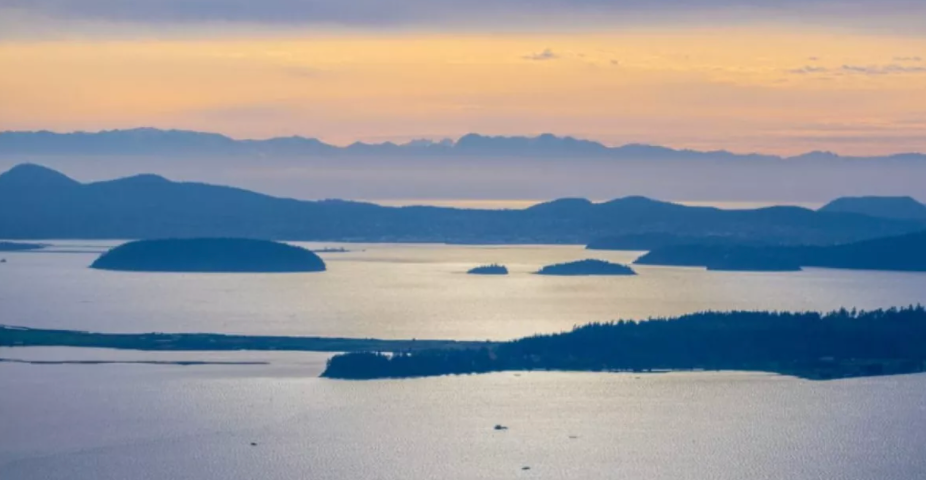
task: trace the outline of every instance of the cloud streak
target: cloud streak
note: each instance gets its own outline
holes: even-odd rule
[[[844,65],[840,68],[842,72],[850,74],[857,74],[877,76],[883,75],[902,74],[913,74],[926,73],[926,66],[906,66],[897,64],[879,65],[872,66]]]
[[[553,60],[561,58],[560,54],[556,54],[551,48],[547,48],[542,51],[523,56],[522,58],[526,60],[537,61],[544,61]]]
[[[805,66],[800,68],[788,70],[788,73],[800,75],[805,75],[821,73],[826,73],[830,71],[828,67],[814,66]]]
[[[904,65],[897,63],[892,64],[880,65],[861,65],[845,64],[837,68],[832,68],[821,66],[805,66],[798,68],[787,70],[787,73],[795,75],[857,75],[876,76],[918,74],[926,73],[926,66],[912,65]]]

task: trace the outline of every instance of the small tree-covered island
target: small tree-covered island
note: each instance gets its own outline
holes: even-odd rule
[[[706,312],[670,318],[591,324],[566,333],[534,336],[513,341],[467,349],[435,349],[387,354],[375,352],[341,354],[330,358],[323,377],[350,379],[399,378],[521,370],[608,371],[725,370],[769,372],[816,380],[924,372],[926,368],[926,309],[918,307],[860,312],[841,310],[829,313],[743,312]]]
[[[509,272],[506,266],[497,264],[493,264],[489,265],[485,265],[477,267],[470,269],[467,273],[471,275],[508,275]]]
[[[637,274],[632,268],[625,265],[617,264],[608,262],[601,260],[590,259],[573,262],[557,264],[546,266],[535,273],[539,275],[562,276],[632,276]]]
[[[147,272],[262,273],[311,272],[321,272],[327,270],[324,261],[316,254],[303,248],[273,241],[236,238],[195,238],[191,239],[168,239],[132,241],[114,248],[103,254],[92,264],[91,268],[104,270]]]

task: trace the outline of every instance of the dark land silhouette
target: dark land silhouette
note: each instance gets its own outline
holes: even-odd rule
[[[0,346],[59,346],[122,349],[152,351],[233,351],[242,350],[265,351],[306,351],[329,352],[379,351],[383,352],[414,351],[419,349],[474,348],[492,343],[442,340],[389,340],[316,337],[253,336],[194,333],[99,333],[79,331],[39,329],[0,325]]]
[[[470,349],[439,349],[397,353],[389,355],[371,351],[337,355],[329,360],[324,377],[346,379],[398,378],[520,370],[609,371],[716,370],[763,371],[816,380],[920,372],[926,370],[926,311],[921,306],[899,309],[864,311],[837,311],[829,313],[743,312],[705,312],[673,318],[658,318],[640,322],[624,321],[586,325],[566,333],[537,336]]]
[[[507,342],[477,342],[434,340],[388,340],[312,337],[247,336],[214,334],[134,333],[111,334],[76,331],[35,329],[0,325],[0,346],[59,346],[164,351],[213,351],[252,350],[346,352],[330,359],[323,377],[348,379],[400,378],[520,370],[607,371],[726,370],[770,372],[816,380],[924,372],[926,368],[926,310],[921,306],[868,311],[842,310],[827,313],[805,312],[703,312],[671,318],[652,318],[646,321],[620,321],[585,325],[565,333],[534,336]]]
[[[592,250],[642,251],[678,245],[741,245],[745,243],[756,244],[763,244],[762,240],[757,238],[734,236],[703,236],[681,235],[665,232],[656,232],[654,233],[643,233],[601,238],[594,240],[587,245],[585,249]]]
[[[922,221],[926,220],[926,206],[911,197],[882,197],[870,196],[868,197],[845,197],[839,198],[821,207],[819,211],[823,212],[854,213],[867,215],[875,217],[890,218],[905,220],[917,220]]]
[[[816,267],[867,270],[912,271],[926,271],[926,231],[916,233],[831,246],[763,246],[679,245],[655,249],[637,259],[635,264],[705,267],[711,269],[760,270],[794,270],[800,267]]]
[[[243,361],[239,362],[223,361],[143,361],[119,360],[111,361],[89,360],[26,360],[4,358],[0,358],[0,363],[9,363],[33,365],[121,365],[125,364],[132,365],[161,365],[184,366],[223,365],[268,365],[270,362],[251,362]]]
[[[601,260],[591,259],[551,265],[544,267],[537,272],[538,275],[563,276],[632,276],[637,274],[633,269],[625,265],[617,264]]]
[[[13,252],[24,251],[41,250],[47,246],[43,244],[32,243],[12,242],[8,242],[0,241],[0,252]]]
[[[926,228],[926,222],[879,218],[859,214],[819,212],[798,207],[777,207],[747,210],[724,210],[707,207],[692,207],[639,197],[627,197],[601,203],[580,199],[561,199],[519,210],[483,210],[430,207],[385,207],[367,203],[336,200],[306,201],[278,198],[229,187],[173,181],[154,175],[141,175],[115,180],[82,184],[58,172],[27,163],[0,174],[0,238],[13,239],[137,239],[207,237],[243,237],[280,240],[394,242],[432,242],[486,244],[586,244],[597,239],[627,235],[676,235],[682,237],[714,237],[779,244],[834,244],[913,232]]]
[[[769,255],[759,252],[755,252],[746,255],[730,254],[707,265],[706,268],[711,271],[733,271],[756,272],[797,272],[803,270],[802,266],[795,261],[788,258],[781,258],[774,255]]]
[[[304,248],[265,240],[226,238],[199,238],[195,239],[170,239],[133,241],[116,247],[101,255],[90,267],[95,269],[108,270],[153,272],[224,272],[229,273],[246,272],[320,272],[326,269],[325,263],[318,255]]]
[[[476,267],[471,269],[466,273],[473,275],[508,275],[509,272],[506,266],[497,264],[493,264]]]

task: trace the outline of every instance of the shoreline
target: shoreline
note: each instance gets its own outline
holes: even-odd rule
[[[771,373],[813,380],[884,376],[926,372],[926,353],[921,349],[926,337],[926,309],[920,306],[869,311],[795,312],[740,311],[695,313],[676,317],[588,324],[563,333],[532,336],[510,341],[477,341],[276,336],[254,336],[201,333],[98,333],[83,331],[38,329],[0,325],[0,347],[77,347],[160,352],[199,351],[203,352],[244,351],[312,352],[331,353],[321,377],[351,380],[391,379],[517,371],[611,372],[642,373],[662,371],[742,371]]]
[[[296,351],[334,353],[361,352],[375,351],[380,352],[404,352],[440,349],[469,349],[495,346],[499,342],[442,340],[388,340],[368,338],[351,338],[296,336],[257,336],[204,333],[104,333],[72,330],[38,329],[0,324],[0,347],[54,347],[105,348],[121,350],[156,351]]]

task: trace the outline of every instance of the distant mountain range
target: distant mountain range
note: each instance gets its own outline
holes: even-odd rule
[[[689,237],[729,238],[738,241],[768,244],[835,244],[926,230],[926,221],[884,218],[857,213],[817,211],[795,207],[777,207],[748,210],[724,210],[707,207],[692,207],[639,197],[627,197],[597,204],[584,199],[561,199],[520,210],[473,210],[431,207],[386,207],[373,204],[338,200],[302,201],[274,197],[235,188],[197,183],[173,182],[156,175],[141,175],[115,180],[82,184],[52,169],[24,163],[0,175],[0,239],[140,239],[174,237],[244,237],[281,240],[478,243],[556,243],[585,244],[598,238],[652,234],[657,239],[667,234]]]
[[[812,152],[789,158],[770,155],[733,153],[728,151],[710,151],[680,150],[659,146],[638,144],[610,147],[594,141],[544,134],[535,137],[517,136],[486,136],[472,133],[455,140],[416,140],[402,144],[389,142],[372,144],[359,142],[343,147],[331,145],[317,139],[297,136],[272,138],[263,140],[238,140],[220,134],[178,130],[164,130],[152,128],[90,132],[58,133],[47,131],[14,131],[0,132],[0,154],[39,155],[196,155],[207,156],[230,155],[304,156],[488,156],[606,158],[638,160],[741,160],[753,162],[791,160],[811,163],[863,159],[875,159],[899,161],[926,161],[926,154],[910,153],[878,157],[845,157],[829,152]]]

